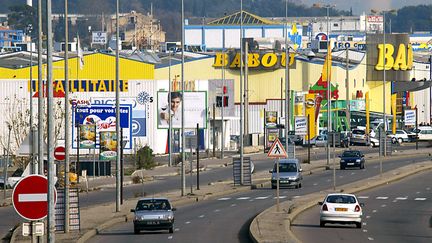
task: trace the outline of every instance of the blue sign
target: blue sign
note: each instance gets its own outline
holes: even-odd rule
[[[75,108],[75,124],[95,124],[101,128],[106,129],[115,125],[116,109],[111,105],[94,105],[90,106],[79,106]],[[128,128],[130,121],[130,106],[125,107],[121,106],[120,109],[120,128]]]

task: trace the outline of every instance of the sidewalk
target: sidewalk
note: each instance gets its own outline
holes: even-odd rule
[[[130,209],[134,207],[137,199],[125,200],[121,208],[120,212],[115,212],[115,202],[80,209],[81,221],[81,231],[77,232],[73,231],[67,234],[63,233],[56,233],[56,240],[60,242],[84,242],[94,236],[102,229],[112,226],[113,224],[130,220],[132,216]],[[193,195],[181,196],[179,190],[172,191],[155,195],[156,196],[165,197],[169,198],[176,207],[192,203],[242,191],[252,190],[250,186],[234,186],[232,180],[224,182],[219,182],[208,185],[202,185],[199,191],[195,190]],[[178,174],[180,167],[170,167],[163,165],[150,170],[143,171],[145,180],[151,180],[159,176],[168,176]],[[232,157],[227,157],[223,159],[212,158],[200,160],[200,166],[201,170],[208,170],[220,167],[229,166],[232,162]],[[115,186],[115,177],[107,177],[96,179],[90,177],[88,182],[91,189],[104,187]],[[253,184],[252,188],[268,186],[271,177],[267,171],[263,171],[253,174]],[[312,160],[311,164],[302,164],[305,176],[318,170],[324,170],[327,166],[326,160]],[[10,242],[30,242],[30,238],[21,236],[21,229],[19,226],[15,231],[13,236]],[[250,156],[252,160],[266,159],[268,155],[261,152],[253,154],[245,154],[245,156]],[[132,175],[125,178],[125,184],[132,184]],[[395,153],[398,155],[408,154],[412,151],[404,151]],[[85,184],[82,180],[79,186],[85,189]],[[373,155],[365,156],[370,159],[378,155],[374,153]],[[415,151],[410,154],[424,153],[424,151]],[[141,172],[134,172],[140,176]]]

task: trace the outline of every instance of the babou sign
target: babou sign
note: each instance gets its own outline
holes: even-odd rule
[[[248,53],[248,57],[247,60],[248,64],[248,68],[255,69],[272,69],[285,68],[286,58],[285,52],[264,52],[260,51],[258,52]],[[232,69],[240,69],[240,52],[233,51],[228,53],[216,53],[214,61],[213,67],[224,67]],[[295,63],[294,58],[295,54],[290,52],[290,59],[289,64],[290,68],[296,68],[291,66]]]
[[[383,34],[372,34],[367,36],[366,42],[367,46],[367,81],[383,81],[383,70],[386,69],[386,80],[397,81],[409,81],[409,71],[412,70],[413,64],[413,51],[410,43],[408,34],[385,34],[385,46],[384,43],[384,38]]]

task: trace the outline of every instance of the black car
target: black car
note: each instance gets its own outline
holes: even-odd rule
[[[340,156],[340,169],[343,170],[347,167],[359,167],[359,169],[364,169],[365,159],[364,160],[364,155],[361,151],[355,150],[348,150],[346,151],[342,152],[344,153]]]

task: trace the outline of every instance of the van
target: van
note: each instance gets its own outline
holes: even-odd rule
[[[279,159],[279,187],[284,187],[282,186],[288,187],[292,186],[296,188],[301,188],[302,185],[301,182],[303,178],[302,175],[302,170],[299,163],[299,159]],[[269,171],[272,174],[271,179],[271,186],[273,190],[277,188],[277,160],[274,163],[273,169]]]

